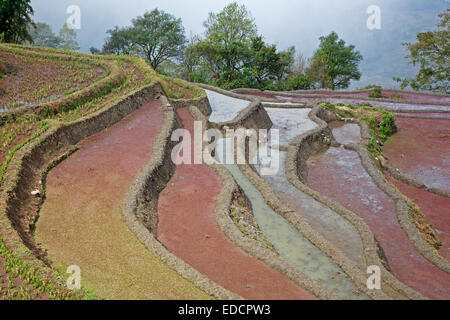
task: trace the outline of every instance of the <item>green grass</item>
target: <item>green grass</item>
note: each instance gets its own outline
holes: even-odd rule
[[[60,300],[61,299],[96,299],[96,295],[86,290],[87,289],[70,291],[61,284],[57,285],[54,281],[50,281],[49,274],[44,274],[36,265],[31,262],[27,262],[23,261],[19,258],[6,246],[4,242],[0,239],[0,254],[4,261],[3,269],[8,274],[9,282],[10,284],[14,284],[16,278],[19,278],[26,285],[21,285],[15,288],[11,286],[11,291],[6,294],[12,299],[29,299],[33,297],[33,295],[30,289],[32,287],[36,291],[52,299]],[[60,274],[60,280],[63,284],[63,278]]]

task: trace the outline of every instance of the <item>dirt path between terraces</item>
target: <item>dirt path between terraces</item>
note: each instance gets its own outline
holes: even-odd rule
[[[158,238],[169,250],[204,275],[229,290],[247,299],[315,299],[315,297],[295,284],[283,275],[267,266],[263,262],[251,257],[229,240],[216,223],[214,208],[216,199],[221,190],[221,182],[212,169],[204,165],[190,165],[182,164],[177,167],[174,175],[165,190],[161,193],[158,206],[159,223],[158,228]],[[177,111],[186,129],[193,133],[193,119],[186,107]]]
[[[81,268],[82,278],[82,285],[93,291],[99,296],[111,299],[204,299],[209,297],[168,267],[143,246],[122,220],[120,209],[121,202],[133,180],[140,170],[150,159],[153,141],[160,129],[163,118],[163,113],[160,103],[155,101],[145,105],[108,129],[92,136],[79,143],[80,150],[50,172],[47,179],[47,198],[42,208],[36,231],[36,238],[48,250],[50,259],[60,266],[77,265]]]

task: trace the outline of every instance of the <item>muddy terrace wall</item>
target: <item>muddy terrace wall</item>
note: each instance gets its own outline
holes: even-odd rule
[[[358,216],[338,203],[324,196],[308,187],[306,183],[307,175],[307,166],[306,162],[312,153],[321,149],[333,143],[331,133],[326,123],[333,120],[337,117],[333,116],[331,112],[315,107],[310,114],[310,118],[317,123],[319,127],[294,139],[289,146],[288,154],[286,160],[286,175],[289,181],[299,189],[330,208],[345,218],[353,225],[360,235],[363,243],[365,257],[367,265],[376,265],[380,267],[384,275],[383,280],[384,286],[389,288],[411,299],[426,299],[424,296],[400,282],[397,278],[391,274],[385,257],[382,249],[379,245],[368,225]],[[370,134],[367,125],[358,121],[352,119],[351,121],[358,123],[361,128],[361,140],[360,144],[354,146],[355,151],[362,157],[362,164],[379,188],[375,174],[381,177],[373,165],[365,148],[370,139]],[[400,216],[401,224],[407,233],[411,240],[415,245],[420,241],[425,245],[423,239],[418,239],[420,236],[411,221],[409,226],[405,227],[404,219]],[[395,202],[400,201],[398,194],[388,194]],[[424,256],[429,255],[418,249]]]
[[[207,96],[196,99],[191,100],[185,99],[170,99],[169,101],[175,110],[179,108],[189,107],[194,105],[195,106],[206,116],[210,116],[212,112],[212,110]]]
[[[208,126],[211,128],[216,128],[220,129],[225,128],[236,129],[241,128],[256,129],[254,130],[263,129],[270,129],[273,124],[265,109],[260,101],[254,101],[246,108],[239,113],[236,118],[231,121],[227,122],[219,123],[213,123],[208,121]]]
[[[180,122],[175,112],[174,108],[164,95],[160,99],[163,106],[164,114],[164,120],[160,131],[154,142],[151,159],[136,177],[123,202],[121,208],[122,215],[127,225],[143,244],[160,259],[186,279],[210,295],[218,299],[241,299],[243,298],[223,288],[203,275],[179,258],[167,250],[156,238],[158,222],[158,202],[160,192],[164,189],[171,178],[176,168],[171,158],[171,154],[173,147],[178,143],[171,141],[172,132],[176,129],[181,127]],[[186,100],[176,105],[180,108],[189,103]]]
[[[324,109],[318,107],[314,107],[310,114],[317,115],[315,119],[311,119],[314,121],[319,119],[322,120],[318,123],[318,127],[311,132],[305,134],[304,138],[299,146],[296,156],[296,165],[297,163],[296,171],[302,182],[306,184],[306,180],[308,173],[308,168],[306,163],[312,153],[330,145],[332,141],[332,136],[331,131],[326,122],[339,119],[334,114]],[[287,171],[290,168],[286,167]]]
[[[164,93],[162,88],[158,83],[143,88],[131,94],[116,104],[99,111],[87,117],[70,124],[57,127],[50,127],[49,131],[26,145],[16,153],[8,168],[8,174],[3,183],[3,191],[1,195],[2,210],[0,218],[7,216],[18,235],[22,241],[33,254],[49,265],[45,252],[38,247],[31,233],[34,224],[37,220],[40,206],[45,198],[45,193],[42,198],[37,198],[31,195],[31,191],[40,188],[42,193],[46,185],[40,186],[41,180],[45,180],[46,172],[69,154],[75,151],[74,145],[83,139],[93,134],[101,131],[117,122],[143,105]],[[12,233],[2,229],[2,233],[10,235]]]

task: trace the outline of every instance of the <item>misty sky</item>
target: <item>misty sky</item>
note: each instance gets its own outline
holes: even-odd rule
[[[259,33],[263,35],[266,42],[276,44],[281,50],[293,45],[307,57],[311,56],[318,45],[318,38],[335,30],[348,44],[354,44],[364,57],[361,67],[363,75],[361,81],[352,84],[352,88],[374,83],[390,87],[394,86],[392,76],[411,76],[415,73],[413,68],[404,57],[407,53],[400,43],[407,41],[414,41],[417,32],[432,30],[438,21],[437,14],[450,7],[450,0],[279,0],[275,1],[253,0],[242,0],[237,2],[245,4],[255,19]],[[225,6],[234,1],[228,0],[32,0],[32,5],[35,11],[34,20],[38,22],[48,22],[56,33],[69,16],[66,12],[68,5],[78,5],[81,9],[81,29],[77,31],[81,51],[86,52],[93,46],[98,48],[102,47],[107,31],[116,25],[125,26],[130,24],[131,19],[157,7],[182,19],[187,34],[204,34],[203,22],[211,11],[218,12]],[[369,5],[377,5],[381,8],[382,30],[370,30],[365,26],[369,16],[366,12]]]

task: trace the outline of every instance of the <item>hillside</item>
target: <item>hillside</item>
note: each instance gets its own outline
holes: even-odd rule
[[[0,152],[1,171],[0,176],[1,193],[0,230],[0,297],[8,299],[51,298],[80,298],[89,296],[86,291],[73,293],[65,288],[58,273],[45,267],[46,259],[35,259],[43,254],[32,235],[40,204],[40,198],[30,199],[29,194],[14,195],[11,199],[11,194],[17,192],[16,186],[22,177],[19,168],[33,146],[42,142],[60,129],[99,113],[149,85],[161,83],[169,98],[198,98],[203,92],[180,81],[171,80],[158,75],[143,61],[137,58],[126,56],[94,56],[68,51],[14,45],[0,44],[0,118],[0,131],[1,135]],[[26,182],[29,188],[38,189],[38,180]],[[22,196],[25,201],[18,204],[13,201]]]

